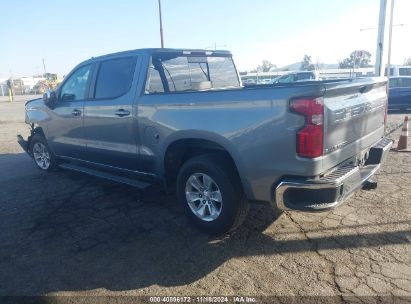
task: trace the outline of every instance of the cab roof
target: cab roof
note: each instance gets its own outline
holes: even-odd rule
[[[111,58],[129,56],[142,55],[146,55],[150,56],[154,54],[169,53],[180,53],[183,55],[188,55],[219,56],[232,56],[231,52],[226,50],[217,50],[195,49],[185,49],[163,48],[145,48],[143,49],[138,49],[119,52],[113,53],[91,58],[86,61],[91,61]]]

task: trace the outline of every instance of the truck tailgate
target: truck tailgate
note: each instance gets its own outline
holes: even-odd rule
[[[353,156],[365,149],[376,142],[384,135],[384,124],[387,98],[385,78],[369,78],[343,82],[325,84],[324,103],[324,155],[332,153],[336,153]]]

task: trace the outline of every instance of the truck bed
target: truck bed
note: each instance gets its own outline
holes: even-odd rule
[[[142,96],[139,101],[138,110],[145,125],[154,126],[162,137],[167,138],[165,144],[178,138],[178,133],[185,134],[189,130],[191,136],[204,138],[219,144],[231,154],[238,168],[246,194],[251,199],[272,201],[272,193],[268,190],[284,176],[294,176],[313,177],[323,175],[341,163],[353,157],[358,157],[383,137],[386,96],[386,78],[365,78],[363,79],[314,81],[283,85],[248,86],[243,88],[222,90],[151,95]],[[304,124],[304,117],[290,111],[290,101],[306,97],[322,97],[324,101],[324,150],[322,156],[314,158],[299,157],[296,152],[296,134]],[[160,154],[161,147],[143,147],[155,150],[146,152],[147,158]],[[154,156],[151,162],[145,162],[154,166],[156,162]]]

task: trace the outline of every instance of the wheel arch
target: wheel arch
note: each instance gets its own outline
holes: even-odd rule
[[[163,179],[167,186],[172,178],[175,178],[179,169],[186,160],[195,156],[212,152],[225,154],[230,159],[239,178],[246,196],[251,198],[251,188],[245,176],[247,176],[245,170],[242,159],[238,151],[228,139],[220,135],[204,131],[199,131],[195,132],[191,131],[182,131],[174,134],[165,141],[159,154],[160,156],[158,161],[156,170]]]

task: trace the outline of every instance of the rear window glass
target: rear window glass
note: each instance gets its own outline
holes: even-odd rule
[[[315,78],[313,74],[314,73],[298,73],[297,76],[297,80],[306,80],[313,79]]]
[[[149,69],[146,86],[146,93],[153,93],[195,91],[231,88],[240,86],[239,81],[235,67],[231,57],[203,56],[174,56],[170,54],[164,54],[153,56],[151,62]]]
[[[295,75],[293,74],[288,74],[290,75],[285,75],[279,78],[278,81],[280,83],[289,83],[297,81],[295,79]]]
[[[96,85],[95,90],[95,99],[101,99],[116,98],[128,92],[131,86],[132,81],[135,67],[135,58],[119,58],[121,59],[116,59],[104,61],[100,64],[100,67],[98,72]]]

